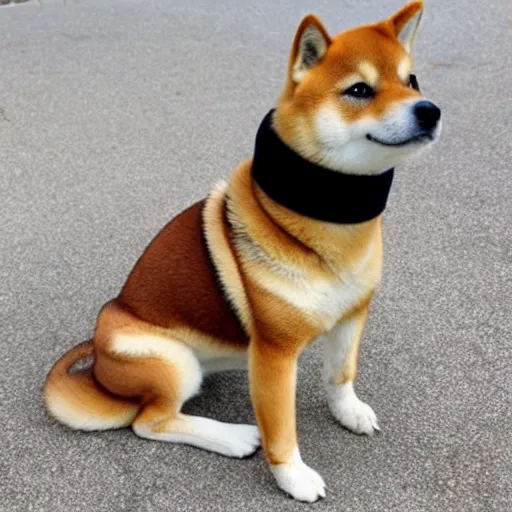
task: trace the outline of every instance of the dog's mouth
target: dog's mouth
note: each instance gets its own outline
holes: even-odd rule
[[[422,133],[416,136],[397,142],[385,141],[368,134],[367,133],[366,138],[370,141],[384,146],[393,147],[402,147],[411,144],[420,144],[430,142],[434,140],[433,134],[429,133]]]

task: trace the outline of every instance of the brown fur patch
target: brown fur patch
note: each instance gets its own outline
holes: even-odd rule
[[[119,297],[119,301],[139,318],[147,322],[167,329],[183,326],[193,326],[195,330],[234,345],[247,345],[248,338],[235,314],[228,305],[218,281],[204,242],[201,218],[204,200],[192,206],[176,217],[161,231],[144,252],[129,277]]]

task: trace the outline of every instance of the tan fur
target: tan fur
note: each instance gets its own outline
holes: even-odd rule
[[[251,333],[253,319],[238,266],[232,250],[231,243],[225,221],[226,208],[225,199],[227,184],[221,183],[214,188],[206,202],[203,214],[205,235],[208,246],[226,293],[234,305],[247,333]]]
[[[119,296],[103,306],[98,318],[93,343],[78,346],[60,359],[51,371],[45,385],[45,406],[61,421],[75,428],[116,428],[132,424],[137,434],[154,439],[171,440],[173,435],[195,436],[203,423],[180,412],[182,404],[200,388],[202,365],[206,359],[236,359],[248,352],[251,395],[267,459],[272,466],[299,464],[295,418],[296,366],[303,348],[345,321],[355,319],[358,323],[354,337],[329,385],[344,385],[355,380],[359,345],[371,297],[379,281],[382,263],[382,242],[381,217],[354,225],[332,224],[305,217],[276,203],[257,186],[251,177],[251,159],[239,165],[228,184],[216,187],[205,201],[197,203],[171,221],[148,246],[131,273]],[[384,22],[347,31],[331,39],[321,22],[314,16],[305,17],[294,38],[286,83],[274,117],[275,128],[281,138],[306,159],[319,164],[314,129],[317,114],[326,109],[346,123],[383,116],[397,104],[420,96],[404,83],[411,68],[410,56],[396,38],[405,23],[421,9],[421,2],[414,2]],[[372,103],[340,101],[340,89],[360,79],[385,86]],[[92,372],[69,375],[68,370],[75,362],[94,353],[95,360]],[[300,53],[311,38],[320,50],[314,63],[304,67]]]
[[[350,320],[356,320],[358,323],[358,328],[353,342],[349,350],[341,370],[333,380],[332,384],[342,385],[355,380],[357,372],[357,367],[360,343],[368,312],[369,302],[368,298],[368,302],[364,302],[341,321]]]
[[[45,405],[57,420],[67,424],[73,428],[84,430],[103,430],[109,428],[122,428],[130,425],[138,412],[140,408],[137,402],[126,401],[108,393],[105,389],[100,389],[93,379],[90,371],[83,371],[72,374],[68,373],[75,363],[94,354],[94,347],[92,341],[87,341],[73,348],[61,357],[51,370],[45,383],[44,394]]]
[[[288,461],[291,455],[297,446],[297,437],[295,419],[295,399],[296,377],[297,354],[293,349],[287,350],[280,346],[269,343],[262,339],[258,339],[250,348],[250,375],[251,395],[261,433],[267,459],[270,464],[278,464]]]
[[[397,70],[397,74],[399,78],[402,82],[407,83],[409,79],[410,74],[412,70],[412,62],[410,56],[407,56],[402,59],[398,65]]]
[[[363,81],[374,87],[378,86],[379,80],[379,72],[373,64],[368,61],[364,61],[359,64],[358,69],[362,77]]]

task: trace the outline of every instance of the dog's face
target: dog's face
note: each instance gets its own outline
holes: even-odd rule
[[[422,14],[422,2],[412,2],[388,19],[379,23],[346,31],[331,39],[322,25],[314,16],[307,16],[300,25],[293,45],[287,86],[281,98],[276,117],[276,127],[283,139],[305,158],[329,168],[357,174],[374,174],[395,166],[411,155],[428,146],[438,138],[441,129],[439,107],[424,99],[411,80],[412,66],[411,45]]]

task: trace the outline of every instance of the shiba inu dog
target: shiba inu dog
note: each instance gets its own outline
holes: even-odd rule
[[[45,382],[44,397],[48,412],[73,429],[96,430],[131,427],[138,436],[148,439],[188,444],[228,456],[244,457],[253,453],[262,442],[268,464],[280,488],[298,500],[312,502],[326,495],[323,478],[301,460],[296,433],[295,402],[297,359],[304,348],[317,339],[325,346],[325,383],[329,408],[342,425],[358,434],[370,434],[379,429],[374,411],[356,396],[354,386],[360,340],[372,295],[380,279],[382,258],[381,219],[396,166],[437,139],[440,131],[440,109],[420,94],[412,74],[411,48],[422,13],[422,3],[416,0],[385,20],[330,36],[318,18],[309,14],[300,24],[293,43],[285,87],[275,109],[266,115],[257,133],[254,157],[240,164],[228,184],[219,184],[203,199],[170,221],[149,245],[136,264],[120,294],[100,310],[93,339],[71,349],[54,365]],[[199,391],[204,373],[249,367],[250,390],[258,426],[231,424],[181,413],[182,404]],[[88,370],[77,370],[75,364],[90,357],[94,362]]]

